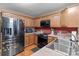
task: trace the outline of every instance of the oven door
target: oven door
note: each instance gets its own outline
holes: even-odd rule
[[[38,47],[41,48],[45,46],[46,45],[47,45],[48,40],[48,36],[46,35],[38,35]]]

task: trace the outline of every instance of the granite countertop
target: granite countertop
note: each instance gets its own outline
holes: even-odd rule
[[[56,39],[55,40],[51,42],[39,50],[33,54],[31,55],[34,56],[68,56],[68,53],[67,53],[60,51],[54,49],[54,43]],[[63,37],[55,35],[47,35],[49,36],[58,38],[63,39],[63,38]],[[68,39],[69,41],[69,38],[65,38],[64,39]]]
[[[52,46],[53,48],[52,44],[53,46],[54,41],[53,41],[51,42],[36,52],[31,55],[32,56],[66,56],[68,55],[62,52],[58,51],[57,51],[49,47]]]
[[[49,49],[51,48],[43,47],[43,48],[32,54],[31,56],[68,56],[62,52],[59,51],[59,52],[55,50]]]

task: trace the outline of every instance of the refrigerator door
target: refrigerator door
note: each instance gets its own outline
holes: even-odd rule
[[[2,23],[2,55],[5,56],[15,55],[14,46],[15,42],[13,41],[15,41],[14,37],[13,28],[13,18],[3,17],[2,18],[3,22]]]
[[[22,21],[17,19],[16,21],[15,19],[14,28],[15,26],[14,31],[14,35],[16,35],[16,51],[15,49],[16,53],[16,54],[23,51],[24,47],[24,25]]]
[[[10,56],[15,55],[20,52],[23,51],[24,45],[24,26],[21,20],[12,18],[4,17],[2,17],[3,21],[2,26],[2,55],[6,56]]]

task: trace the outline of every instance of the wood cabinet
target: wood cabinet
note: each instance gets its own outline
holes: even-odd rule
[[[34,43],[35,37],[33,36],[35,35],[29,35],[29,45],[35,44]]]
[[[34,45],[35,43],[37,46],[38,42],[38,37],[39,36],[35,35]]]
[[[25,47],[33,44],[37,44],[37,40],[36,35],[32,34],[27,34],[26,32],[25,37]]]
[[[69,8],[65,10],[64,11],[62,14],[62,20],[63,26],[70,27],[79,27],[79,6],[74,6],[76,7]]]
[[[61,13],[57,13],[57,14],[52,15],[49,17],[50,21],[50,27],[61,27],[61,22],[60,24],[61,18]]]
[[[66,27],[65,20],[65,13],[64,15],[65,11],[64,9],[62,12],[61,10],[61,19],[60,24],[61,22],[61,27]]]
[[[33,27],[34,25],[34,23],[32,19],[30,18],[26,18],[25,23],[26,24],[25,27]]]
[[[24,38],[25,46],[25,47],[29,45],[29,36],[26,36],[25,34],[25,40]]]
[[[42,20],[38,19],[34,19],[33,22],[34,20],[34,27],[40,27],[40,21]]]

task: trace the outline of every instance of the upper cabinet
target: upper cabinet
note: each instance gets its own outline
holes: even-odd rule
[[[69,8],[63,11],[62,14],[61,21],[62,19],[62,26],[71,27],[79,27],[79,6],[74,7],[70,8]]]
[[[25,27],[34,27],[34,23],[33,19],[29,18],[26,18],[25,23]]]
[[[61,18],[60,20],[61,16],[61,13],[59,13],[49,16],[50,20],[50,26],[53,27],[60,27],[62,25],[60,24]]]
[[[34,21],[34,27],[40,27],[40,23],[41,19],[39,18],[40,19],[36,19],[32,20]]]

